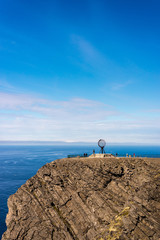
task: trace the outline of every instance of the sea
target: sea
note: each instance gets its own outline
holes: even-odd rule
[[[79,154],[83,155],[85,153],[92,154],[93,148],[98,154],[100,150],[95,144],[87,146],[88,145],[63,145],[59,146],[55,145],[50,145],[46,146],[38,145],[27,146],[21,145],[0,145],[0,240],[2,235],[6,230],[5,218],[8,211],[7,204],[7,200],[10,195],[15,193],[20,186],[26,182],[26,180],[35,175],[39,168],[48,163],[57,159],[64,158],[69,155],[71,156]],[[133,155],[135,153],[136,156],[147,157],[160,157],[160,146],[134,146],[114,145],[106,146],[105,151],[107,153],[118,154],[118,156]]]

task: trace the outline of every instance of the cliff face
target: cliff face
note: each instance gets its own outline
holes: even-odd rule
[[[106,158],[102,159],[84,158],[77,159],[61,159],[47,164],[40,169],[35,176],[28,180],[14,195],[10,196],[8,203],[9,212],[6,221],[8,227],[1,240],[23,240],[54,240],[114,240],[118,239],[125,240],[146,240],[151,239],[156,240],[160,239],[160,187],[160,173],[158,169],[160,165],[160,159],[126,159]]]

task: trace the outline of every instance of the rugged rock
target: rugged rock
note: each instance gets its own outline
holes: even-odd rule
[[[18,190],[14,195],[10,196],[8,203],[9,212],[6,219],[7,229],[1,240],[23,240],[90,240],[114,240],[118,239],[123,240],[147,240],[151,239],[156,240],[160,239],[160,178],[160,171],[158,171],[160,164],[160,159],[116,158],[105,158],[101,159],[87,158],[76,158],[72,159],[60,159],[47,164],[40,169],[35,176],[30,179],[22,186]]]

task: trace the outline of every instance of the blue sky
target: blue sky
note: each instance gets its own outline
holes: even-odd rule
[[[111,143],[127,143],[160,144],[160,13],[160,0],[145,1],[111,0],[83,0],[79,1],[51,0],[42,1],[32,0],[1,0],[0,5],[0,140],[38,140],[55,141],[59,140],[68,141],[97,141],[97,139],[102,138]]]

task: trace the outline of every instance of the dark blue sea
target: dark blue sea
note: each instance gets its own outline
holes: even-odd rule
[[[8,211],[7,204],[7,200],[10,195],[16,192],[19,187],[26,182],[26,180],[35,175],[39,168],[45,164],[54,160],[61,158],[67,157],[67,155],[81,154],[86,153],[91,154],[94,148],[99,153],[99,148],[95,146],[2,146],[1,144],[0,149],[0,238],[3,233],[6,229],[5,221],[6,215]],[[123,156],[127,153],[133,155],[134,153],[138,156],[160,157],[160,146],[119,146],[115,145],[106,147],[105,151],[111,153],[121,155]]]

